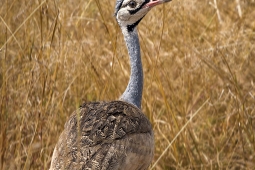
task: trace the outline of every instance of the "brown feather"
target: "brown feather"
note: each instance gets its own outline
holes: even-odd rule
[[[144,114],[135,106],[123,101],[113,101],[109,102],[96,102],[84,103],[69,119],[65,124],[65,128],[60,137],[54,151],[50,170],[68,169],[101,170],[107,169],[114,170],[140,170],[148,168],[153,157],[154,149],[154,138],[151,124]]]

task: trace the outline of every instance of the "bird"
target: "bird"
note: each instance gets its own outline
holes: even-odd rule
[[[172,0],[117,0],[116,2],[114,15],[123,34],[130,60],[131,72],[128,84],[124,92],[117,101],[105,101],[87,102],[81,105],[70,117],[65,124],[65,126],[54,149],[51,161],[50,170],[70,169],[89,170],[145,170],[149,167],[154,155],[154,135],[152,126],[149,120],[141,110],[141,105],[143,86],[143,71],[141,59],[139,40],[137,26],[147,13],[155,6],[171,1]]]

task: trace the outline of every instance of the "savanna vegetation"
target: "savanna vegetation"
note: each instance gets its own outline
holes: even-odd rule
[[[255,0],[174,0],[171,2],[154,8],[143,20],[138,27],[139,31],[145,80],[142,105],[142,109],[152,123],[155,135],[155,155],[150,169],[162,170],[180,169],[255,169]],[[113,16],[115,1],[105,0],[0,0],[0,169],[6,170],[33,169],[48,169],[50,164],[52,152],[67,119],[83,102],[101,100],[116,100],[124,90],[129,79],[129,60],[122,34]]]

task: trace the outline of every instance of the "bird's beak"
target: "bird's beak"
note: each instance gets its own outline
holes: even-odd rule
[[[151,0],[151,1],[146,4],[145,4],[143,8],[151,8],[155,6],[163,3],[169,2],[172,0]]]

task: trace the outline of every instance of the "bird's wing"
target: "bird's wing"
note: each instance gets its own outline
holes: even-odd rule
[[[132,154],[134,159],[146,157],[152,158],[153,154],[153,147],[154,145],[152,128],[150,122],[140,110],[131,104],[121,101],[114,101],[110,102],[92,102],[83,104],[78,111],[75,112],[69,119],[65,125],[65,128],[55,149],[53,156],[55,156],[54,160],[56,169],[62,169],[63,166],[66,169],[123,169],[123,165],[131,163],[135,164],[131,156],[129,160],[126,159],[128,154]],[[139,164],[143,167],[142,159]],[[149,150],[147,145],[151,145]]]

